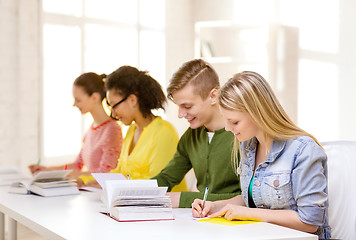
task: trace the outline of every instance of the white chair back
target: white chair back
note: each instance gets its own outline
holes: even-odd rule
[[[352,240],[356,240],[356,186],[355,188],[356,180],[356,142],[348,141],[337,141],[335,142],[327,142],[321,143],[327,153],[328,159],[328,181],[329,203],[329,223],[332,229],[332,239]]]

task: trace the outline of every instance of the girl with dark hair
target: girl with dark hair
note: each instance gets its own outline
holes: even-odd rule
[[[164,120],[160,117],[153,114],[151,110],[158,109],[164,109],[166,98],[159,83],[146,72],[142,71],[130,66],[122,66],[109,75],[106,80],[107,98],[108,104],[111,110],[111,116],[129,127],[125,137],[121,155],[119,159],[117,168],[110,172],[120,172],[125,176],[129,175],[131,179],[149,179],[156,175],[164,168],[174,155],[178,141],[178,136],[175,129],[169,122]],[[186,190],[185,180],[183,180],[174,191]],[[81,177],[85,184],[93,178],[89,177],[86,179]],[[96,182],[92,182],[87,185],[97,186]]]

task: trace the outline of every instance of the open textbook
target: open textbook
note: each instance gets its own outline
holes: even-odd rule
[[[32,179],[26,180],[22,180],[17,182],[11,183],[9,191],[10,193],[29,194],[33,193],[38,195],[47,197],[54,196],[61,196],[65,195],[80,194],[75,180],[67,178],[68,174],[73,170],[56,170],[54,171],[42,171],[35,174]]]
[[[104,212],[117,221],[138,221],[161,220],[174,220],[173,215],[170,197],[166,196],[167,187],[158,187],[157,180],[108,180],[104,182],[102,197],[101,197],[104,207]],[[99,182],[101,180],[95,179]]]
[[[4,167],[0,168],[0,186],[8,186],[15,182],[17,182],[21,180],[27,180],[31,179],[31,176],[26,175],[22,173],[20,169],[15,167]]]

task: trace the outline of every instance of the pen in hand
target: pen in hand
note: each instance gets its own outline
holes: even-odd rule
[[[208,192],[208,187],[206,187],[203,199],[203,201],[201,209],[201,217],[202,215],[205,203],[207,198]]]

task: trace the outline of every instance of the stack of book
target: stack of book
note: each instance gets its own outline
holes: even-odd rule
[[[12,183],[9,190],[10,193],[27,194],[35,194],[46,197],[79,194],[79,190],[78,190],[76,181],[75,179],[71,179],[67,177],[71,170],[57,170],[55,171],[45,171],[39,172],[34,175],[32,179],[28,180],[24,180]]]
[[[102,200],[104,204],[104,212],[112,218],[118,221],[142,221],[165,220],[174,220],[171,201],[170,197],[166,196],[167,187],[158,187],[157,180],[109,180],[105,182],[102,194]]]

